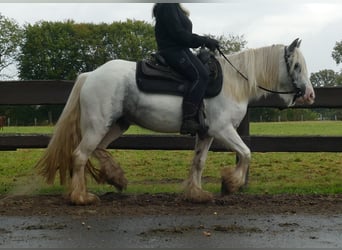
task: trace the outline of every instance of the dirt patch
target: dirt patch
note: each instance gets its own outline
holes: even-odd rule
[[[67,225],[65,224],[58,223],[55,223],[51,224],[38,224],[26,226],[21,228],[23,230],[61,230],[67,227]]]
[[[219,215],[236,214],[258,214],[281,213],[294,214],[298,213],[319,214],[336,214],[337,211],[342,211],[342,194],[332,195],[261,195],[237,194],[224,197],[218,196],[214,198],[213,202],[204,204],[196,204],[183,200],[179,194],[171,194],[167,193],[155,194],[142,194],[136,195],[130,194],[106,193],[100,197],[102,201],[96,205],[86,206],[76,206],[70,205],[67,199],[61,195],[10,196],[0,196],[0,216],[62,216],[66,215],[83,217],[96,216],[118,216],[171,215],[198,215],[215,214]]]
[[[151,229],[147,231],[145,231],[139,234],[141,236],[146,236],[150,237],[154,235],[163,235],[182,234],[193,231],[196,232],[200,230],[200,232],[201,230],[203,235],[208,237],[212,235],[211,231],[212,232],[235,233],[241,234],[248,233],[260,233],[264,232],[259,228],[255,227],[247,227],[234,224],[226,226],[219,225],[215,225],[208,227],[203,226],[205,225],[196,226],[190,225],[192,226],[176,226],[167,228],[163,228]]]

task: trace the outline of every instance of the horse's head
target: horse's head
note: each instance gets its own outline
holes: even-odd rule
[[[283,97],[289,105],[295,104],[313,104],[315,99],[315,93],[313,87],[309,78],[305,60],[299,49],[301,42],[297,37],[289,46],[285,46],[284,57],[284,61],[280,68],[280,81],[283,89],[289,89],[289,85],[294,89],[294,95],[284,95]]]

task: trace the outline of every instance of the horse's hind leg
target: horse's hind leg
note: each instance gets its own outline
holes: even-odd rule
[[[91,204],[96,202],[100,199],[96,195],[92,194],[87,191],[86,184],[85,167],[89,170],[94,170],[89,160],[89,158],[104,140],[111,129],[106,125],[109,122],[104,122],[104,118],[99,117],[95,117],[84,114],[85,119],[81,121],[81,128],[83,132],[82,139],[78,146],[73,153],[73,164],[72,173],[70,198],[72,203],[79,205]],[[93,113],[101,113],[97,111]]]
[[[111,155],[106,149],[109,144],[113,141],[118,138],[128,129],[129,125],[126,121],[121,120],[111,127],[110,131],[106,135],[93,154],[99,161],[101,167],[98,180],[99,183],[107,183],[112,185],[119,191],[121,191],[127,187],[127,180],[124,175],[124,172],[118,163],[114,161]]]
[[[100,134],[95,131],[89,131],[84,134],[82,139],[79,145],[73,153],[73,163],[71,183],[70,197],[71,203],[78,205],[82,205],[91,204],[99,201],[99,198],[95,195],[91,193],[87,192],[86,183],[85,168],[90,156],[100,142],[102,138],[101,133]]]
[[[206,191],[202,190],[201,179],[203,170],[205,166],[205,163],[210,146],[213,140],[213,137],[207,137],[200,139],[197,135],[195,149],[195,154],[193,158],[192,164],[188,178],[185,182],[185,188],[184,195],[185,199],[189,200],[193,202],[207,202],[212,200],[213,198],[212,194]]]

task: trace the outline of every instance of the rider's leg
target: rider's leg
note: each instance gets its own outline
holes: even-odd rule
[[[205,92],[208,84],[209,78],[209,73],[203,65],[201,61],[189,50],[169,50],[162,53],[169,65],[181,74],[185,76],[189,81],[190,85],[184,96],[182,108],[183,116],[182,124],[180,130],[180,134],[188,134],[195,135],[202,127],[198,119],[198,111],[202,103]]]

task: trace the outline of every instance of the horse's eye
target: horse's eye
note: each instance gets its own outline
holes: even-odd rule
[[[299,68],[300,66],[300,64],[299,63],[295,63],[294,68],[295,70]]]
[[[302,71],[302,69],[299,63],[295,63],[293,70],[298,72],[301,73]]]

